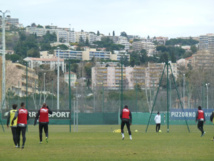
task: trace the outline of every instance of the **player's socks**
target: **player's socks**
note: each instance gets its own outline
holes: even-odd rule
[[[124,140],[124,133],[122,133],[122,140]]]
[[[48,143],[48,137],[46,137],[46,143]]]
[[[130,140],[132,140],[132,136],[130,134]]]

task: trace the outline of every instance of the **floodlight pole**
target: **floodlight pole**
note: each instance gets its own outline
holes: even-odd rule
[[[166,62],[167,70],[167,132],[169,132],[169,62]]]
[[[69,130],[71,133],[71,82],[70,84],[71,78],[70,65],[70,61],[69,64],[69,105],[70,115],[70,119]]]
[[[45,79],[46,73],[44,73],[44,104],[46,100],[45,99],[46,95],[45,94],[46,91],[45,86]]]
[[[208,109],[208,95],[209,83],[206,83],[207,91],[207,111]]]
[[[5,37],[5,17],[6,13],[9,13],[9,11],[7,10],[4,12],[0,10],[0,13],[2,13],[2,101],[1,99],[2,103],[2,109],[4,108],[5,110],[6,106],[6,89],[5,74],[5,52],[6,48]]]
[[[123,109],[123,57],[122,56],[120,57],[121,61],[121,109]]]
[[[57,61],[57,110],[59,110],[59,71],[60,73],[59,68],[59,59],[60,55],[59,54],[59,49],[61,48],[57,47],[58,58]]]
[[[183,74],[183,105],[185,109],[185,74]]]

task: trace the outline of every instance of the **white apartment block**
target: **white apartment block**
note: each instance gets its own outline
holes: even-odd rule
[[[59,28],[50,26],[52,27],[50,28],[46,28],[28,27],[26,28],[26,32],[30,34],[36,34],[38,36],[43,36],[49,31],[51,34],[56,33],[57,37],[57,42],[67,43],[71,42],[72,43],[79,42],[79,41],[81,37],[84,41],[85,42],[87,38],[90,44],[91,44],[96,41],[101,41],[102,35],[98,36],[95,33],[91,32],[86,32],[82,31],[78,32],[73,31],[73,30],[71,31],[67,28]]]
[[[20,19],[16,18],[7,17],[6,20],[6,24],[11,25],[18,26],[19,24],[19,20]],[[2,19],[0,16],[0,26],[2,23]]]
[[[199,50],[209,50],[211,54],[214,54],[214,34],[209,34],[205,35],[201,35],[199,38]]]
[[[58,55],[61,57],[59,58],[65,59],[82,60],[92,60],[93,58],[97,59],[110,60],[120,61],[121,57],[122,56],[126,56],[130,62],[130,55],[125,53],[126,52],[115,51],[114,54],[108,51],[96,51],[96,49],[85,48],[85,51],[81,51],[65,50],[60,50],[58,54],[58,52],[56,49],[54,52],[54,56],[58,57]]]
[[[130,45],[131,45],[126,37],[121,36],[117,37],[120,39],[117,41],[117,44],[125,45],[123,46],[125,47],[124,50],[129,50],[130,49]]]
[[[161,76],[162,73],[165,65],[164,63],[149,63],[147,67],[138,66],[132,67],[124,67],[123,70],[123,82],[124,88],[131,89],[133,89],[136,84],[141,85],[139,86],[143,89],[145,88],[158,87]],[[121,67],[111,66],[112,67],[97,66],[92,68],[92,87],[97,86],[102,86],[102,85],[107,88],[113,89],[117,89],[120,87],[121,81]],[[176,80],[177,78],[178,73],[177,71],[177,67],[176,63],[171,63],[172,70],[175,77]],[[171,70],[169,70],[169,74],[172,74]],[[165,69],[165,73],[166,75],[166,71]]]
[[[23,59],[28,62],[29,67],[33,69],[33,68],[40,67],[40,65],[48,65],[50,70],[54,70],[57,69],[58,62],[58,58],[54,57],[55,58],[38,58],[26,57],[28,58]],[[59,65],[63,72],[65,72],[65,66],[64,59],[59,59]]]

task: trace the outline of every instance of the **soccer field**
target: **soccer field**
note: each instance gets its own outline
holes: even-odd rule
[[[205,125],[205,131],[207,132],[204,137],[200,137],[200,132],[196,129],[196,125],[189,126],[192,132],[188,133],[185,126],[170,126],[170,132],[166,134],[166,127],[162,125],[162,133],[154,133],[154,126],[150,126],[148,133],[145,133],[145,126],[139,125],[135,125],[131,126],[133,139],[134,140],[130,141],[127,133],[125,133],[125,140],[121,140],[121,133],[113,133],[112,131],[120,127],[117,125],[102,125],[104,126],[96,125],[92,126],[80,125],[77,133],[69,133],[69,126],[61,125],[49,125],[49,143],[43,142],[43,144],[39,144],[38,124],[35,128],[31,124],[28,128],[25,150],[14,148],[10,129],[6,129],[5,133],[3,133],[1,128],[0,135],[0,161],[63,161],[72,160],[76,161],[81,160],[85,161],[86,160],[98,161],[103,160],[116,160],[114,161],[125,160],[130,161],[139,160],[178,161],[205,161],[214,161],[214,142],[210,140],[214,134],[214,126],[209,125]],[[133,132],[136,128],[138,132]]]

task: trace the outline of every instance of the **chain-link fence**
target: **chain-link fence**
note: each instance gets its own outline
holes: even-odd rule
[[[121,93],[121,87],[112,89],[103,85],[97,85],[92,88],[87,82],[87,80],[73,82],[72,77],[70,72],[67,73],[68,77],[65,77],[64,73],[61,71],[58,79],[57,74],[57,70],[52,71],[44,69],[34,70],[26,66],[17,64],[11,70],[6,72],[10,75],[6,78],[6,85],[7,89],[6,96],[5,104],[2,104],[2,117],[4,124],[6,119],[6,112],[10,110],[13,104],[17,104],[19,106],[21,102],[25,102],[26,108],[30,111],[31,119],[28,123],[32,123],[36,113],[41,107],[44,102],[48,105],[50,109],[54,111],[53,115],[50,118],[50,124],[68,124],[91,125],[110,125],[108,124],[116,125],[120,123],[120,116],[121,107],[128,105],[133,114],[133,124],[140,125],[145,125],[149,124],[154,125],[154,117],[157,111],[160,111],[162,118],[162,123],[166,125],[168,118],[171,125],[186,125],[186,119],[189,125],[194,124],[195,115],[198,105],[202,105],[203,108],[209,108],[206,112],[206,117],[208,118],[213,108],[213,102],[214,88],[209,85],[209,90],[204,83],[200,86],[194,85],[190,82],[186,81],[186,84],[184,85],[176,81],[177,85],[174,83],[172,78],[169,79],[168,90],[167,87],[166,80],[161,82],[158,94],[157,93],[158,87],[150,87],[142,89],[137,86],[133,89],[125,89],[125,87]],[[167,114],[167,96],[169,101],[169,117]],[[69,88],[69,80],[71,86]],[[152,111],[151,118],[149,116]],[[59,92],[58,89],[58,82],[59,84]]]

